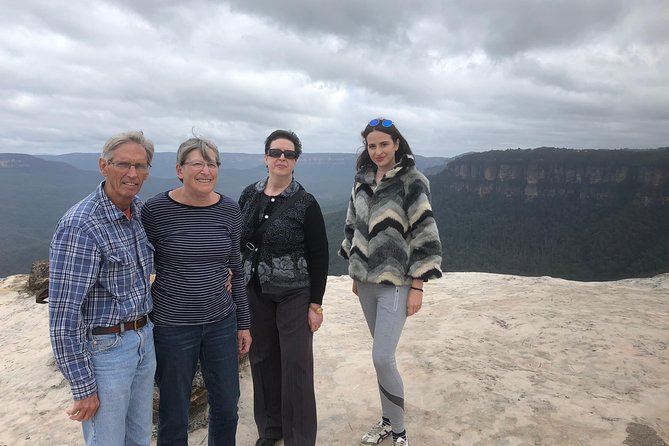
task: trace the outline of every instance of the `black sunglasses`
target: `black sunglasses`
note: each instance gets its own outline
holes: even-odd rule
[[[393,125],[393,121],[392,120],[384,119],[376,118],[378,119],[372,119],[369,123],[370,127],[375,127],[379,125],[380,124],[385,128],[387,128]]]
[[[272,158],[280,158],[282,154],[283,156],[284,154],[285,159],[297,159],[298,155],[296,151],[294,150],[285,150],[274,148],[270,148],[268,151],[267,155]]]

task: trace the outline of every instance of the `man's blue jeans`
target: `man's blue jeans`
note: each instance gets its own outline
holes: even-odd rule
[[[100,405],[94,417],[82,423],[84,438],[87,445],[101,446],[106,445],[149,446],[151,441],[152,423],[153,387],[156,362],[152,332],[153,326],[150,322],[138,331],[128,330],[120,334],[92,335],[87,343],[92,359],[98,390]]]
[[[234,446],[238,419],[238,402],[240,393],[239,378],[239,367],[236,317],[234,313],[225,319],[214,323],[199,325],[156,327],[154,333],[156,348],[157,366],[156,379],[160,392],[158,423],[158,446],[188,446],[188,417],[193,378],[199,358],[209,400],[209,412],[208,445]]]

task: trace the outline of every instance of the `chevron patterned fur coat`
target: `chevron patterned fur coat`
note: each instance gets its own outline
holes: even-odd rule
[[[427,280],[441,277],[441,245],[437,227],[430,204],[429,182],[425,176],[416,169],[414,158],[406,154],[395,167],[387,172],[379,184],[375,186],[375,168],[370,168],[358,170],[348,208],[345,227],[345,237],[338,254],[349,261],[349,275],[357,281],[400,286],[410,285],[413,278]]]

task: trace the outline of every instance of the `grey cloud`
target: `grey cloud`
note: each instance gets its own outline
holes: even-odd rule
[[[333,34],[360,45],[375,45],[391,42],[411,43],[411,30],[415,24],[425,24],[438,27],[447,33],[447,39],[416,42],[419,47],[447,48],[451,51],[468,51],[483,49],[492,57],[504,57],[537,48],[549,48],[568,45],[610,30],[619,24],[629,9],[629,2],[622,0],[563,0],[548,2],[539,2],[532,0],[515,0],[502,2],[494,0],[476,0],[464,2],[456,0],[438,0],[414,2],[395,0],[377,2],[349,0],[335,2],[317,2],[306,0],[289,0],[278,2],[270,0],[249,2],[242,0],[227,1],[234,10],[257,15],[296,32],[306,32],[314,34]]]
[[[582,147],[648,147],[666,145],[669,138],[669,80],[668,13],[663,0],[610,0],[540,2],[528,1],[355,1],[325,2],[288,0],[280,1],[102,1],[93,3],[81,1],[7,1],[0,22],[0,150],[34,152],[86,150],[97,147],[111,132],[140,127],[156,141],[159,150],[171,150],[195,128],[228,150],[257,152],[258,145],[270,130],[281,126],[297,130],[306,145],[320,151],[353,151],[359,147],[359,132],[367,120],[382,113],[396,121],[418,153],[450,155],[472,150],[547,145]]]

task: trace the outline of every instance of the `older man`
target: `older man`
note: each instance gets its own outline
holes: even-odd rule
[[[127,132],[112,137],[105,143],[99,162],[99,169],[105,179],[94,192],[68,210],[58,223],[50,248],[49,316],[51,341],[57,365],[70,384],[74,402],[66,412],[71,419],[82,422],[84,438],[87,445],[150,445],[151,436],[153,379],[156,365],[152,331],[153,327],[147,316],[153,307],[150,292],[150,275],[153,265],[153,249],[148,241],[140,220],[141,201],[136,197],[148,175],[154,151],[153,143],[140,132]]]

